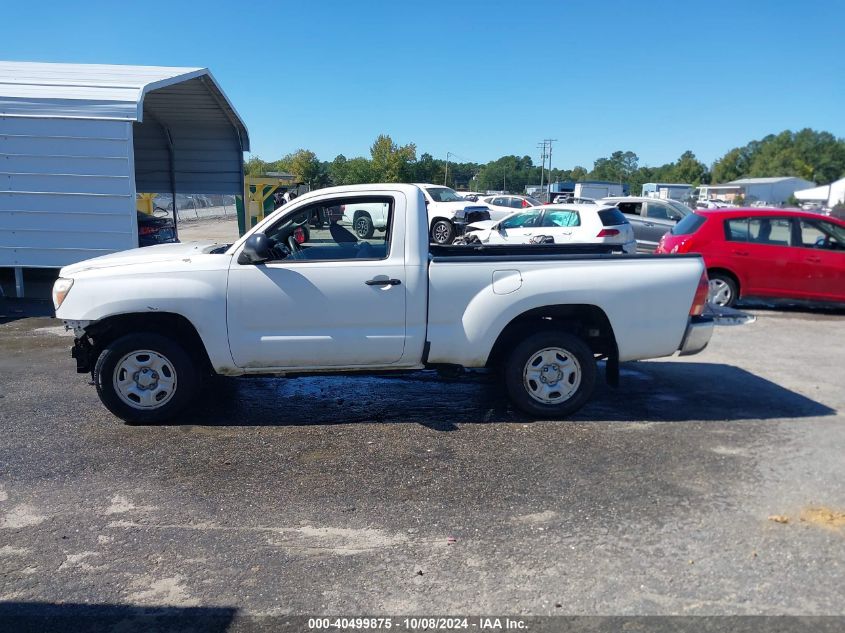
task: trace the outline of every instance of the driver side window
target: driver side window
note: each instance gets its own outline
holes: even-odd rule
[[[392,199],[383,197],[357,197],[316,202],[286,214],[265,231],[275,256],[274,261],[317,261],[359,259],[372,260],[387,259],[389,252],[390,230],[393,213]]]

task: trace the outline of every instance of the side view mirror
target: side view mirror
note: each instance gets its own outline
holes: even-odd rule
[[[252,235],[247,239],[241,252],[238,257],[238,264],[245,265],[262,263],[271,259],[272,257],[269,240],[265,234],[259,232]]]

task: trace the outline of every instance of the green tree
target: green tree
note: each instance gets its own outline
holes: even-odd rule
[[[609,158],[600,158],[595,161],[593,170],[590,173],[590,178],[596,180],[603,180],[615,182],[626,182],[633,176],[637,169],[638,165],[638,157],[633,151],[614,151]]]
[[[379,182],[404,182],[409,180],[412,175],[411,165],[416,159],[416,146],[412,143],[402,146],[398,146],[389,135],[380,134],[371,147],[371,169]]]
[[[705,164],[698,160],[692,151],[686,150],[680,157],[671,167],[670,172],[671,176],[670,178],[671,182],[685,183],[689,183],[696,186],[702,183],[707,174],[707,168]]]
[[[263,175],[267,170],[267,163],[257,156],[253,156],[244,163],[244,169],[245,175],[256,176]]]
[[[807,128],[795,133],[787,130],[778,134],[771,134],[758,141],[752,141],[743,147],[734,148],[714,163],[712,177],[715,182],[725,182],[745,177],[795,176],[823,184],[829,183],[845,175],[845,140],[836,137],[828,132],[820,132]]]
[[[317,158],[315,153],[309,150],[300,149],[281,160],[287,163],[288,171],[294,175],[299,181],[307,183],[314,186],[320,175],[321,169],[320,162]]]

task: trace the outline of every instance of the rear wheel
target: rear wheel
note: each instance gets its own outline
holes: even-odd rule
[[[723,273],[714,272],[708,274],[709,280],[708,302],[721,307],[732,307],[736,302],[738,298],[738,290],[736,281],[731,277]]]
[[[372,237],[374,233],[374,224],[369,214],[365,213],[360,213],[355,219],[353,223],[354,232],[359,239],[368,239]]]
[[[113,414],[130,423],[158,423],[172,418],[189,404],[196,393],[200,383],[200,379],[196,364],[188,353],[180,344],[169,338],[155,333],[138,333],[124,336],[108,344],[99,356],[94,369],[94,380],[100,400]]]
[[[574,413],[588,401],[594,390],[596,375],[596,361],[590,348],[577,336],[562,331],[546,331],[531,335],[516,346],[506,361],[504,374],[507,391],[513,404],[530,415],[543,418],[562,418]]]
[[[451,222],[447,220],[438,220],[431,226],[431,238],[434,243],[441,245],[450,244],[454,238],[454,228]]]

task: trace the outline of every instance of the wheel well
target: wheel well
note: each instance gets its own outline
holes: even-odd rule
[[[436,222],[441,221],[445,221],[451,224],[452,224],[452,222],[449,218],[441,217],[436,217],[431,220],[431,226],[433,226]]]
[[[509,322],[499,335],[489,355],[487,365],[492,366],[500,363],[517,342],[528,335],[544,329],[555,330],[564,330],[582,338],[595,354],[602,358],[606,358],[615,363],[618,356],[618,350],[612,327],[604,311],[596,306],[575,304],[577,305],[554,305],[533,309],[521,314]]]
[[[357,220],[360,216],[364,215],[365,216],[370,217],[370,214],[366,211],[362,210],[358,210],[354,212],[353,216],[353,220]]]
[[[715,267],[706,269],[709,277],[717,273],[728,277],[732,279],[736,285],[737,291],[738,296],[739,296],[741,288],[740,282],[736,274],[729,270],[724,268]]]
[[[153,332],[176,340],[183,345],[192,356],[202,362],[209,371],[213,371],[205,346],[195,327],[188,319],[181,315],[173,313],[132,313],[112,316],[92,324],[85,331],[92,340],[92,359],[96,360],[102,350],[110,343],[125,334],[137,332]]]

